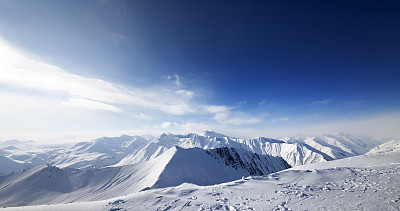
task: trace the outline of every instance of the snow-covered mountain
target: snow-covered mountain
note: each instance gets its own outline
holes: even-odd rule
[[[363,154],[378,144],[376,141],[368,139],[365,143],[361,140],[350,135],[342,134],[338,134],[319,136],[285,138],[281,140],[261,137],[250,139],[240,139],[228,136],[211,131],[206,131],[202,134],[192,134],[182,135],[164,134],[153,140],[146,146],[136,153],[132,153],[121,160],[117,165],[125,165],[144,161],[152,159],[158,156],[171,147],[176,145],[185,148],[190,148],[197,147],[205,149],[211,149],[219,147],[227,147],[238,148],[250,151],[259,154],[277,156],[284,158],[290,165],[295,166],[338,159],[350,156]]]
[[[377,146],[372,149],[366,153],[366,155],[375,154],[383,153],[396,152],[400,151],[400,141],[396,140],[392,140]]]
[[[201,186],[185,183],[178,186],[148,190],[99,201],[90,201],[75,203],[67,203],[11,208],[5,210],[30,210],[35,211],[58,210],[62,211],[81,210],[218,210],[398,210],[400,206],[400,147],[400,141],[392,141],[375,148],[367,154],[321,163],[310,164],[296,167],[264,176],[253,176],[226,183],[208,186]]]
[[[11,160],[21,164],[27,167],[31,167],[39,165],[48,164],[62,168],[68,167],[73,168],[100,168],[108,166],[120,166],[138,163],[154,159],[173,147],[178,146],[186,149],[195,147],[203,149],[213,149],[222,147],[226,147],[245,150],[259,154],[265,155],[278,156],[286,160],[291,166],[295,166],[332,160],[362,154],[366,152],[379,143],[366,139],[355,138],[349,135],[343,134],[335,134],[320,136],[298,137],[291,137],[280,139],[282,140],[261,137],[250,139],[240,139],[228,136],[211,131],[206,131],[201,134],[194,134],[192,133],[180,135],[168,134],[163,134],[157,138],[149,139],[145,137],[123,135],[119,137],[104,137],[88,142],[83,142],[68,146],[31,146],[27,147],[21,146],[3,146],[1,151],[2,155]],[[10,168],[8,172],[20,170],[20,168]]]
[[[98,169],[75,169],[69,168],[61,169],[53,166],[43,165],[6,176],[0,177],[0,206],[16,206],[79,201],[100,200],[149,189],[177,186],[183,183],[190,183],[198,185],[210,185],[230,181],[251,175],[264,175],[286,169],[290,167],[282,158],[259,155],[243,150],[225,147],[206,151],[199,148],[184,149],[180,147],[174,146],[156,158],[148,161],[129,165],[102,168]]]
[[[362,140],[349,134],[341,133],[337,133],[335,134],[331,134],[315,136],[299,136],[282,138],[281,140],[285,141],[287,143],[299,143],[311,149],[317,150],[325,155],[325,157],[331,160],[334,159],[338,159],[358,155],[364,154],[374,147],[379,143],[378,141],[367,137],[363,137]]]

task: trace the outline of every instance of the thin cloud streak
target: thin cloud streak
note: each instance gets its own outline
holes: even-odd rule
[[[65,102],[63,102],[63,104],[71,106],[79,107],[89,109],[102,110],[115,112],[119,113],[123,111],[122,110],[114,106],[98,102],[84,99],[72,98]]]
[[[213,119],[217,121],[219,123],[231,125],[239,125],[256,124],[261,122],[265,120],[264,119],[260,117],[253,117],[243,113],[239,112],[234,112],[232,107],[224,106],[207,106],[203,107],[204,111],[214,115]]]
[[[282,117],[275,119],[271,120],[271,122],[277,122],[288,121],[289,119],[289,117],[285,116],[287,117]]]
[[[330,103],[331,103],[332,100],[330,99],[324,99],[326,100],[314,101],[309,104],[310,106],[315,105],[326,105]]]

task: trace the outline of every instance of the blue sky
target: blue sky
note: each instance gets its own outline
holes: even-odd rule
[[[331,1],[240,2],[236,1],[96,1],[16,1],[6,0],[0,2],[0,128],[0,138],[29,138],[53,140],[77,139],[102,135],[135,134],[170,132],[199,132],[208,128],[239,137],[294,135],[300,133],[346,132],[379,136],[400,136],[400,26],[399,2]]]

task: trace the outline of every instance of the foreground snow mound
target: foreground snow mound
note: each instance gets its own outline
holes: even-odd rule
[[[0,178],[0,206],[11,206],[32,205],[48,203],[63,203],[77,201],[101,200],[154,188],[159,188],[175,186],[185,183],[191,183],[199,185],[210,185],[239,179],[243,176],[268,174],[291,167],[281,158],[259,155],[249,152],[225,148],[212,151],[206,151],[200,148],[184,149],[180,147],[173,147],[152,160],[136,164],[96,169],[73,169],[69,168],[61,169],[51,166],[45,165],[9,175]]]
[[[400,151],[390,151],[381,153],[374,153],[326,162],[301,166],[264,176],[253,176],[230,182],[211,186],[199,186],[187,183],[174,187],[149,190],[115,198],[101,201],[11,208],[5,210],[35,210],[39,211],[54,210],[64,211],[81,210],[398,210],[400,206]],[[394,144],[389,142],[386,146]]]

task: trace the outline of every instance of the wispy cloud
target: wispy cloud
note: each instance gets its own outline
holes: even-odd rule
[[[285,116],[284,117],[280,117],[276,119],[271,120],[271,122],[277,122],[288,121],[289,119],[289,117]]]
[[[174,122],[163,122],[161,125],[162,128],[171,128],[178,127],[178,124]]]
[[[0,85],[8,87],[12,87],[15,91],[12,95],[18,94],[25,95],[29,93],[34,93],[42,98],[50,99],[59,108],[53,108],[54,112],[59,112],[67,106],[72,109],[87,109],[95,111],[102,111],[118,113],[138,119],[153,119],[150,114],[160,115],[160,112],[169,115],[193,115],[202,116],[213,115],[212,120],[218,123],[230,125],[255,124],[265,120],[260,116],[255,116],[242,112],[237,111],[245,102],[240,102],[235,106],[231,107],[223,105],[219,106],[199,103],[195,102],[193,91],[185,89],[181,83],[181,78],[178,74],[169,75],[167,79],[173,82],[177,86],[161,86],[146,88],[140,88],[132,86],[124,86],[97,78],[92,78],[70,73],[60,67],[40,61],[13,47],[6,42],[0,39]],[[13,107],[2,106],[2,109],[13,109]],[[37,102],[38,111],[43,104]],[[167,123],[163,126],[168,126]],[[6,93],[7,91],[0,91]]]
[[[330,99],[323,99],[325,100],[314,101],[309,104],[310,105],[326,105],[330,103],[331,103],[332,100]]]
[[[122,110],[114,106],[98,102],[90,100],[74,98],[70,98],[68,101],[64,102],[62,102],[66,105],[84,108],[89,109],[101,110],[117,112],[122,112]]]
[[[167,80],[169,80],[173,81],[175,85],[180,86],[181,84],[179,75],[175,74],[171,75],[168,75]]]
[[[248,103],[246,102],[248,101],[239,101],[237,102],[236,103],[236,107],[238,108]]]
[[[175,93],[183,96],[188,98],[192,98],[194,95],[195,94],[191,91],[185,90],[177,90]]]
[[[347,101],[346,104],[352,106],[359,106],[364,104],[368,102],[369,101],[363,100],[357,100],[355,101]]]
[[[195,111],[189,103],[187,99],[193,96],[193,92],[185,90],[172,91],[168,89],[156,87],[157,88],[144,89],[122,86],[99,79],[85,77],[69,73],[59,67],[55,66],[29,58],[22,53],[16,50],[0,39],[0,83],[9,86],[61,94],[73,99],[70,105],[85,105],[85,107],[98,109],[100,104],[106,110],[118,110],[117,105],[128,105],[163,111],[170,114],[181,115],[194,112]],[[174,75],[175,83],[179,83],[179,76]],[[93,101],[98,103],[95,107]]]
[[[260,117],[254,117],[240,112],[236,112],[232,111],[233,107],[223,106],[204,106],[203,109],[207,112],[214,115],[213,119],[220,123],[227,124],[235,125],[254,124],[264,121],[264,119]]]

